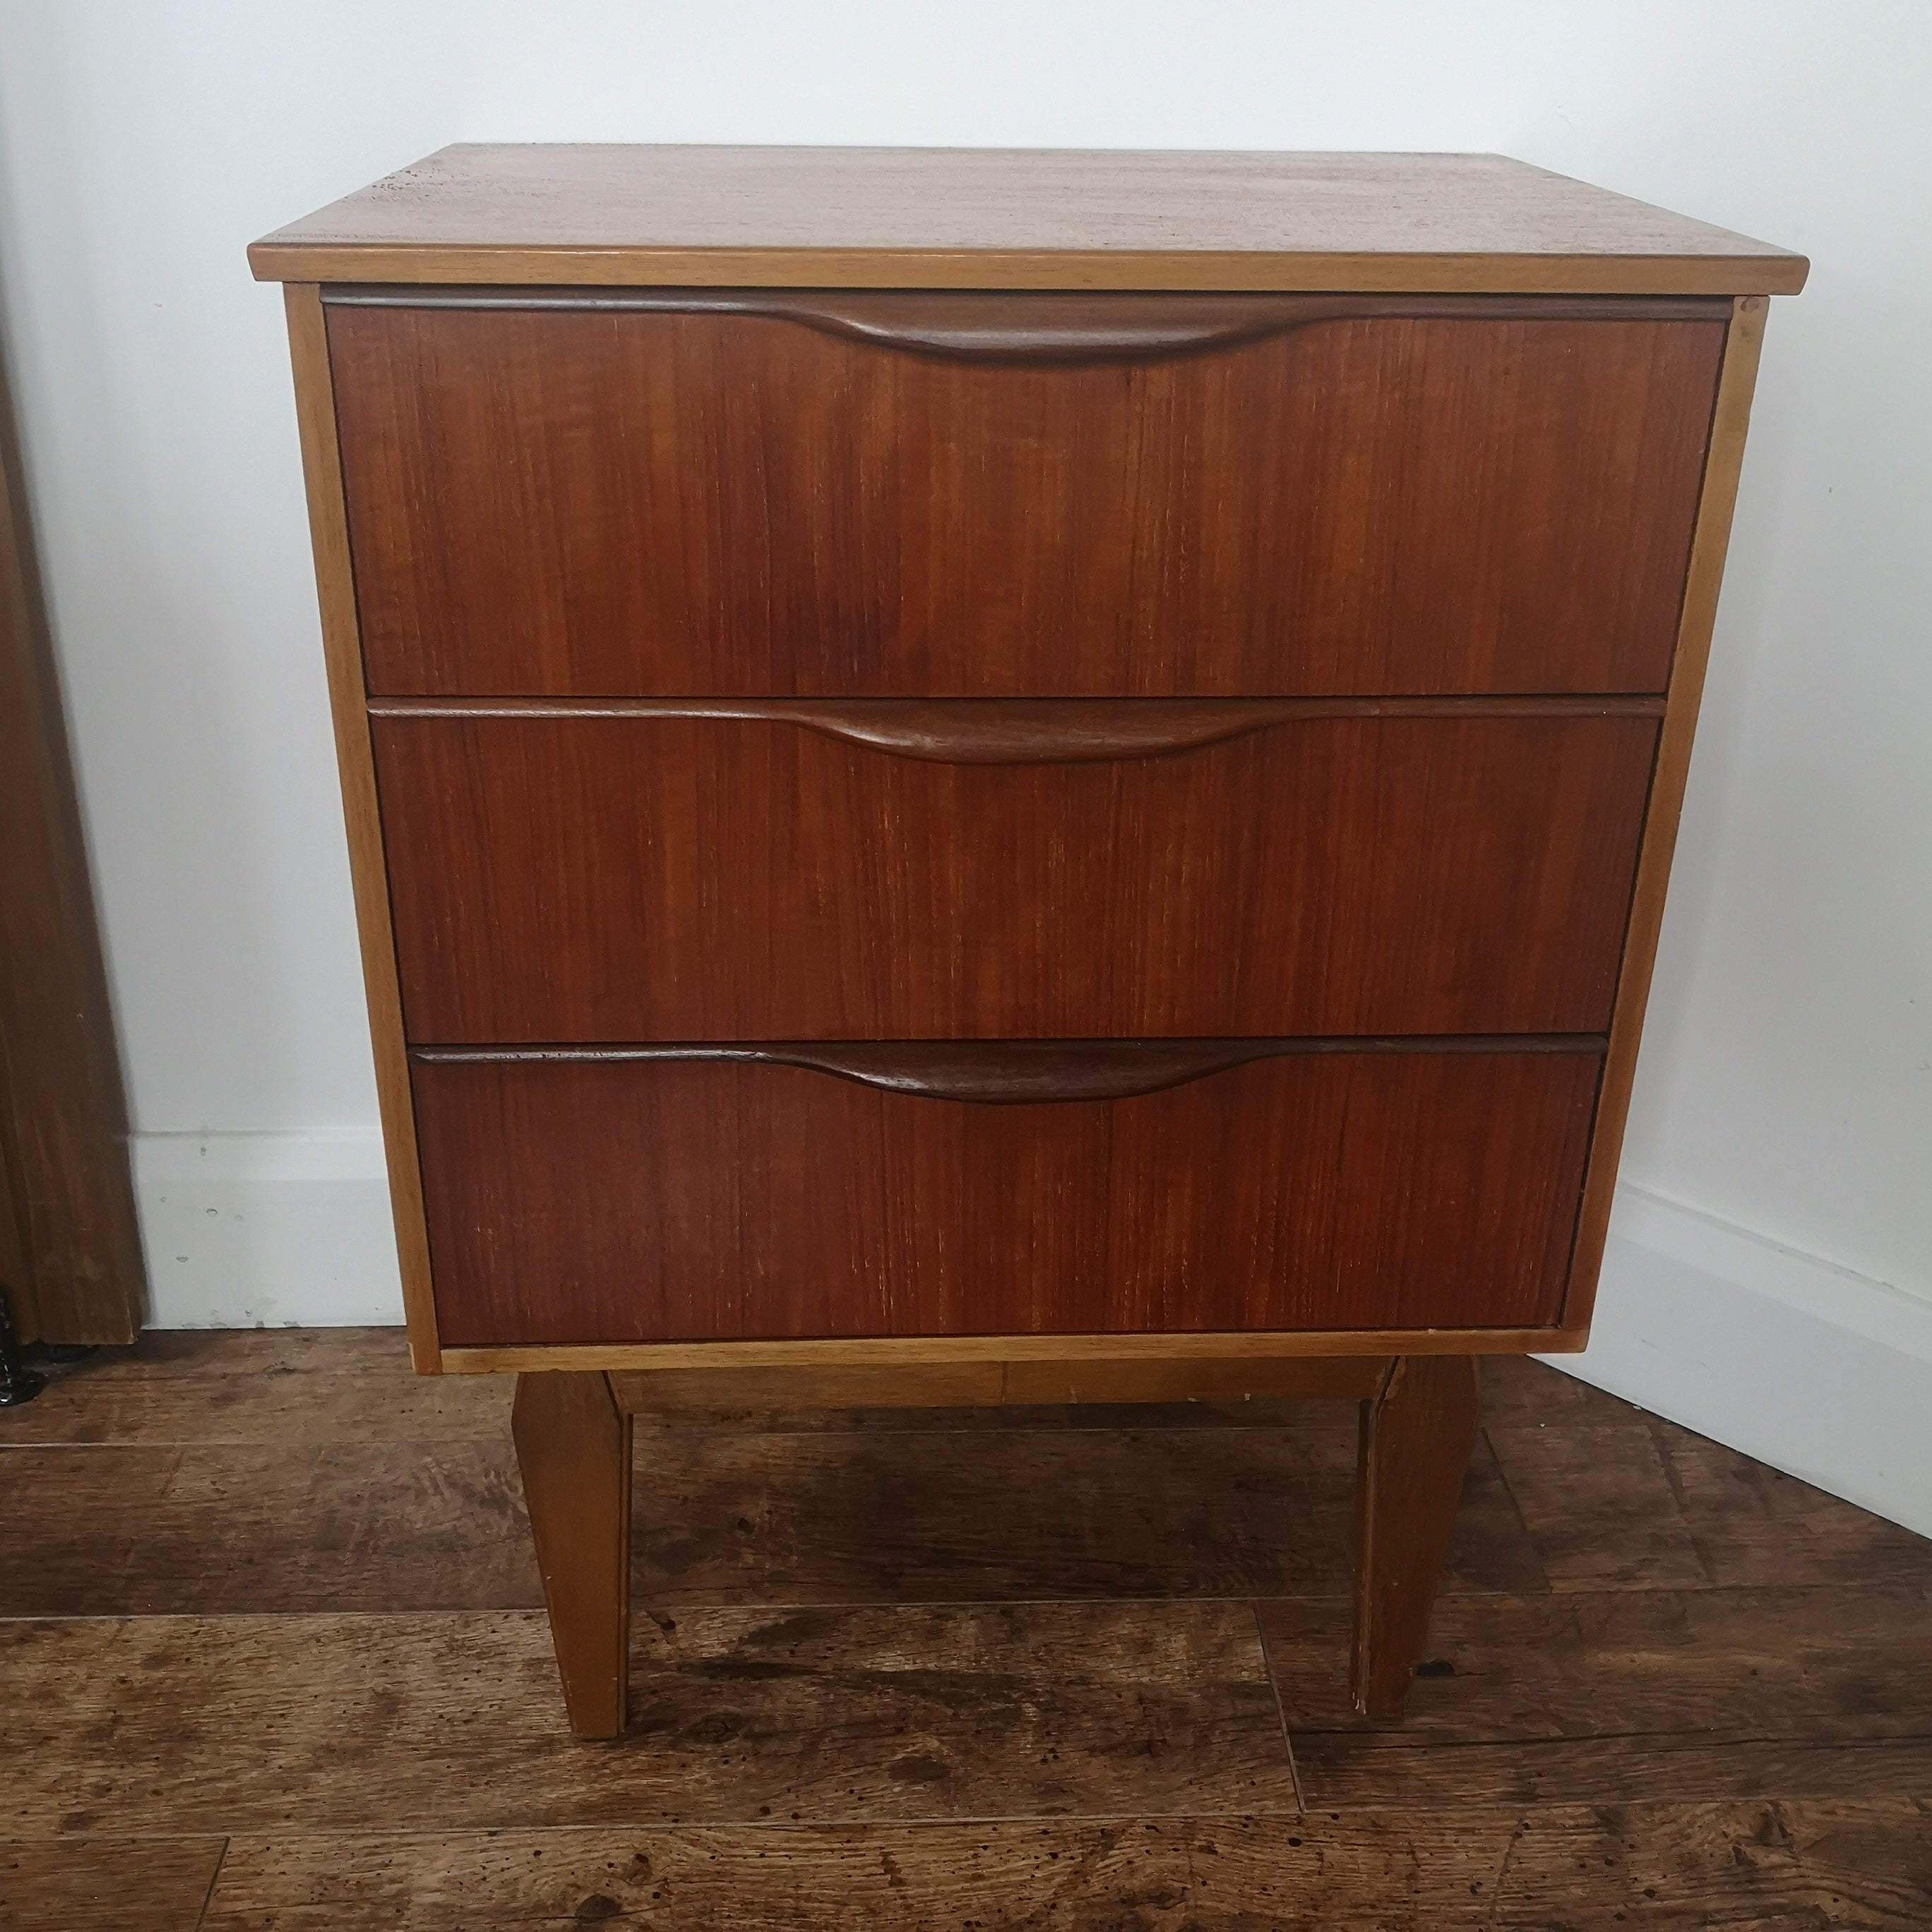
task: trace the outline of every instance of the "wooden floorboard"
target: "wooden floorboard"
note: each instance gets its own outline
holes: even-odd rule
[[[1505,1424],[1515,1421],[1574,1424],[1592,1421],[1602,1423],[1644,1412],[1571,1375],[1531,1357],[1484,1358],[1481,1365],[1483,1414],[1486,1420]]]
[[[653,1432],[640,1444],[634,1540],[635,1600],[664,1611],[695,1606],[1347,1594],[1350,1586],[1353,1414],[1310,1403],[1295,1426],[774,1434]],[[0,1616],[535,1608],[542,1601],[510,1443],[460,1435],[437,1440],[0,1445],[0,1546],[34,1550],[34,1562],[0,1568]],[[1452,1592],[1540,1591],[1544,1570],[1496,1458],[1484,1447],[1473,1462],[1444,1586]]]
[[[823,1821],[1295,1810],[1287,1750],[1251,1611],[1244,1604],[969,1606],[880,1610],[684,1612],[669,1628],[640,1618],[634,1634],[632,1732],[622,1748],[582,1746],[566,1731],[544,1619],[533,1613],[146,1618],[0,1623],[0,1702],[16,1713],[8,1799],[22,1836],[105,1823],[143,1833],[272,1829],[298,1816],[310,1828],[345,1831],[406,1815],[427,1829],[620,1822]]]
[[[1348,1595],[1356,1424],[1352,1406],[1310,1402],[1292,1426],[1070,1430],[656,1437],[640,1444],[634,1498],[634,1597],[670,1609],[681,1604],[974,1601],[1041,1599]],[[1497,1461],[1484,1447],[1472,1467],[1444,1587],[1452,1591],[1541,1591],[1546,1579]]]
[[[1907,1798],[1858,1804],[1827,1802],[1612,1804],[1593,1810],[1535,1814],[1526,1819],[1512,1847],[1494,1932],[1608,1932],[1669,1928],[1779,1928],[1784,1932],[1828,1927],[1863,1928],[1865,1932],[1920,1932],[1932,1923],[1932,1806]]]
[[[395,1330],[159,1335],[59,1376],[39,1401],[0,1418],[0,1690],[10,1732],[0,1773],[0,1928],[428,1932],[576,1924],[1066,1928],[1088,1932],[1720,1928],[1932,1927],[1932,1544],[1534,1363],[1486,1364],[1485,1421],[1424,1673],[1402,1724],[1363,1724],[1346,1704],[1353,1411],[1280,1402],[801,1415],[757,1407],[638,1421],[634,1724],[616,1744],[576,1744],[565,1732],[508,1433],[508,1378],[413,1378]]]
[[[148,1840],[64,1835],[27,1842],[0,1842],[0,1927],[6,1932],[196,1932],[221,1862],[225,1841],[219,1837]]]
[[[539,1608],[543,1600],[510,1444],[458,1439],[444,1444],[301,1443],[279,1447],[228,1444],[0,1448],[0,1547],[34,1552],[34,1561],[0,1565],[0,1617]]]
[[[1358,1719],[1322,1667],[1343,1634],[1337,1612],[1321,1603],[1279,1602],[1262,1606],[1262,1620],[1307,1800],[1312,1808],[1598,1802],[1630,1796],[1932,1796],[1932,1599],[1916,1586],[1864,1589],[1782,1588],[1556,1593],[1538,1598],[1451,1597],[1438,1603],[1426,1666],[1400,1724]]]
[[[1913,1583],[1932,1589],[1932,1541],[1682,1428],[1653,1420],[1652,1425],[1695,1546],[1712,1582],[1719,1586],[1804,1582],[1840,1588]]]
[[[1932,1811],[1910,1799],[1872,1802],[1630,1804],[1395,1818],[1142,1820],[1123,1822],[522,1832],[477,1834],[238,1838],[230,1843],[204,1924],[207,1932],[464,1932],[616,1922],[679,1932],[729,1924],[740,1932],[819,1932],[825,1927],[1156,1928],[1218,1932],[1402,1927],[1426,1932],[1612,1932],[1612,1928],[1853,1927],[1915,1932],[1932,1923]]]
[[[1261,1928],[1413,1927],[1434,1932],[1474,1932],[1487,1924],[1515,1820],[1507,1813],[1478,1822],[1192,1820],[1072,1823],[527,1832],[405,1838],[238,1839],[231,1846],[206,1925],[212,1932],[448,1932],[604,1922],[647,1924],[661,1932],[826,1932],[826,1928],[1064,1928],[1084,1932],[1261,1932]]]
[[[417,1377],[412,1373],[400,1330],[151,1331],[127,1351],[105,1352],[52,1379],[34,1403],[0,1414],[0,1444],[298,1444],[507,1439],[513,1377]]]
[[[1634,1412],[1624,1420],[1571,1424],[1489,1422],[1484,1432],[1508,1474],[1510,1486],[1551,1586],[1558,1590],[1628,1588],[1645,1590],[1700,1588],[1712,1581],[1672,1474],[1648,1418]]]

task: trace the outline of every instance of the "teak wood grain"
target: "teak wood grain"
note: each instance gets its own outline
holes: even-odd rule
[[[378,716],[373,724],[406,1026],[424,1043],[975,1037],[1600,1032],[1609,1021],[1658,726],[1646,715],[1293,718],[1162,756],[1094,756],[1091,740],[1138,704],[1037,706],[1030,764],[953,763],[828,735],[803,704],[776,718]],[[931,737],[949,707],[922,706]],[[1059,734],[1072,762],[1048,763]]]
[[[1501,156],[1482,154],[457,144],[258,242],[249,253],[258,278],[289,280],[913,287],[1529,290],[1735,294],[1797,292],[1807,272],[1803,257]]]
[[[1564,304],[1356,304],[1213,351],[1068,361],[914,353],[776,314],[556,304],[536,308],[331,304],[328,325],[367,682],[376,694],[1120,695],[1663,691],[1667,678],[1724,329],[1700,304],[1684,320],[1573,314]],[[1033,332],[1091,331],[1093,298],[1036,296]],[[972,296],[931,296],[928,328],[955,327]]]
[[[676,1059],[418,1060],[414,1086],[442,1337],[448,1345],[1064,1332],[1520,1326],[1553,1322],[1562,1295],[1599,1061],[1594,1051],[1326,1052],[1275,1054],[1134,1099],[988,1106],[885,1090],[810,1067]]]
[[[1372,1718],[1397,1717],[1406,1703],[1414,1666],[1422,1658],[1438,1579],[1450,1544],[1466,1466],[1477,1438],[1480,1400],[1479,1366],[1468,1358],[1404,1358],[1394,1361],[1383,1387],[1361,1405],[1354,1581],[1354,1626],[1349,1688],[1355,1708]]]
[[[624,1729],[629,1666],[630,1555],[632,1430],[629,1412],[618,1404],[608,1377],[595,1372],[520,1376],[512,1415],[512,1428],[568,1718],[573,1733],[584,1738],[615,1738]]]

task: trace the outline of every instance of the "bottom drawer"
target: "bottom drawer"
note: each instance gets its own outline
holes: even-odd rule
[[[1559,1318],[1600,1063],[1600,1041],[1430,1042],[1204,1042],[650,1048],[550,1055],[421,1052],[412,1077],[440,1338],[446,1346],[910,1335],[1543,1326]]]

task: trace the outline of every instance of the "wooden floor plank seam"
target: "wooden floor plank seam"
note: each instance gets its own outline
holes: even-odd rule
[[[1500,1474],[1503,1490],[1526,1539],[1534,1544],[1535,1540],[1529,1526],[1528,1518],[1511,1478],[1510,1462],[1496,1443],[1488,1418],[1485,1417],[1480,1426],[1480,1442]],[[1451,1586],[1451,1580],[1445,1576],[1440,1587],[1446,1589]]]
[[[215,1897],[232,1839],[224,1836],[222,1840],[195,1924],[195,1932],[199,1932],[206,1922],[210,1908]]]
[[[1491,1891],[1489,1910],[1483,1922],[1482,1932],[1499,1932],[1498,1921],[1508,1898],[1508,1885],[1510,1867],[1518,1846],[1528,1828],[1527,1815],[1516,1820],[1503,1850]]]
[[[1308,1808],[1295,1756],[1293,1737],[1258,1604],[1250,1604],[1264,1668],[1273,1693],[1298,1810],[1305,1814]]]

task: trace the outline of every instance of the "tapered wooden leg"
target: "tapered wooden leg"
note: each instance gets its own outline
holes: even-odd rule
[[[520,1375],[513,1409],[512,1427],[571,1729],[580,1738],[604,1738],[621,1735],[626,1720],[628,1639],[631,1419],[614,1399],[609,1379],[602,1372],[546,1372]]]
[[[1479,1410],[1479,1364],[1465,1355],[1399,1358],[1380,1394],[1361,1404],[1354,1583],[1354,1624],[1350,1688],[1356,1708],[1372,1717],[1396,1717],[1406,1702],[1413,1669],[1422,1656],[1439,1573],[1447,1556],[1465,1472],[1475,1442]]]

